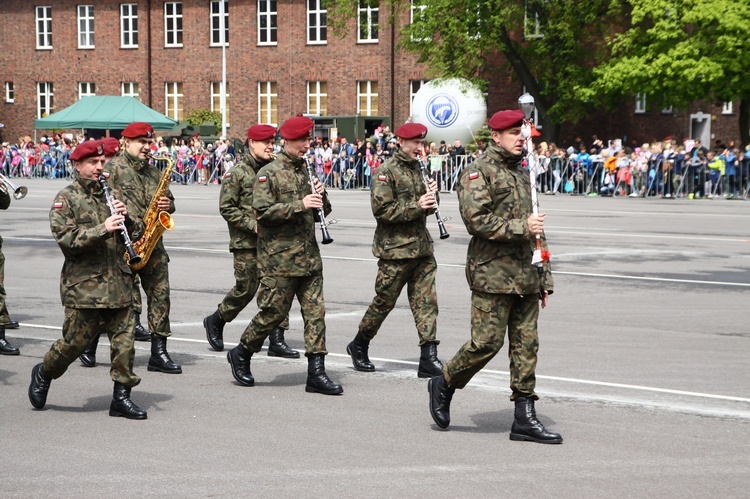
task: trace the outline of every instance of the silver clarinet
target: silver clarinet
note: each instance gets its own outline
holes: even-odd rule
[[[318,212],[322,236],[321,244],[328,244],[333,242],[328,230],[328,225],[335,223],[335,219],[329,222],[325,219],[324,207],[319,207]],[[309,178],[309,182],[313,193],[317,192],[315,188],[314,180],[316,179],[311,163],[307,157],[305,157],[305,161]]]
[[[140,262],[141,258],[134,249],[131,239],[123,223],[121,226],[120,233],[128,254],[129,259],[128,262],[131,266]],[[100,175],[98,180],[102,187],[108,205],[112,215],[120,215],[114,204],[115,199],[111,192],[104,175]]]
[[[420,161],[420,167],[423,179],[424,184],[428,193],[431,193],[435,202],[435,213],[437,220],[440,235],[439,238],[442,239],[446,239],[450,237],[444,222],[449,220],[452,218],[449,216],[444,218],[441,216],[438,204],[434,194],[431,190],[429,184],[430,179],[427,170],[426,166],[424,162]]]

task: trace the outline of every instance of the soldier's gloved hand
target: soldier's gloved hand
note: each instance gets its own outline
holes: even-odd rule
[[[321,194],[309,194],[303,198],[303,203],[306,209],[316,208],[315,209],[323,207],[323,200]]]
[[[426,193],[420,197],[419,202],[419,206],[424,210],[428,210],[434,208],[436,205],[436,201],[434,196],[430,193]]]

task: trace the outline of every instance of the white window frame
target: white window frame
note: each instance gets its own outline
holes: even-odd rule
[[[221,112],[221,88],[222,82],[220,81],[210,83],[211,101],[211,112]],[[225,96],[226,125],[229,127],[230,117],[230,100],[229,83],[226,83]]]
[[[428,82],[428,80],[409,80],[409,116],[413,116],[413,101],[416,94],[422,86]]]
[[[140,95],[139,84],[135,82],[121,82],[121,95],[125,97],[136,97],[140,102]]]
[[[14,103],[15,97],[14,85],[12,81],[6,81],[4,85],[4,91],[5,89],[4,95],[5,99],[4,100],[5,103]]]
[[[36,28],[36,50],[50,50],[53,48],[52,41],[52,21],[51,6],[35,6]]]
[[[662,114],[672,114],[674,109],[674,106],[670,105],[663,108],[661,111]]]
[[[642,114],[646,113],[647,100],[646,97],[647,97],[645,93],[636,93],[635,98],[635,105],[634,114]]]
[[[722,103],[722,113],[723,115],[727,115],[734,114],[733,107],[733,101],[726,101]]]
[[[37,82],[37,119],[41,119],[46,115],[52,114],[54,107],[54,90],[52,82]],[[44,99],[45,105],[42,105],[42,99]]]
[[[379,105],[378,82],[377,80],[364,80],[360,81],[357,81],[357,114],[360,114],[364,116],[373,116],[379,114]],[[373,98],[377,98],[378,102],[377,108],[373,110]],[[361,105],[362,98],[366,99],[366,107],[363,109]],[[373,86],[375,87],[375,91],[373,93]]]
[[[379,3],[377,7],[373,7],[367,4],[366,0],[358,0],[357,33],[357,43],[379,43]],[[367,22],[366,26],[362,27],[362,19],[365,18]],[[365,37],[361,36],[364,28],[366,30]],[[373,38],[373,32],[375,32],[375,36]]]
[[[258,81],[258,123],[268,124],[273,126],[277,126],[278,114],[278,83],[274,81]],[[274,109],[276,116],[276,120],[273,119]],[[264,100],[266,105],[266,109],[264,114]]]
[[[138,13],[137,9],[138,5],[135,3],[124,3],[120,5],[120,32],[121,48],[138,48]]]
[[[79,100],[84,97],[89,96],[96,96],[96,87],[95,83],[91,82],[79,82],[78,89],[79,90],[78,95]]]
[[[183,121],[184,103],[183,82],[165,82],[165,115],[177,121]]]
[[[212,0],[210,3],[210,16],[211,38],[210,46],[215,47],[222,47],[221,30],[221,2],[223,2],[224,14],[224,46],[229,46],[228,40],[229,38],[229,4],[228,0]]]
[[[78,38],[78,49],[91,49],[95,48],[94,28],[94,5],[90,5],[77,5],[77,16]]]
[[[179,48],[183,47],[183,7],[182,2],[164,2],[164,19],[165,47],[170,47]],[[173,39],[170,43],[170,35],[171,35]]]
[[[533,19],[531,18],[528,6],[528,1],[524,1],[524,39],[536,39],[543,38],[544,34],[542,33],[539,18],[538,12],[533,12]]]
[[[410,0],[410,24],[413,25],[415,20],[415,17],[420,18],[424,17],[427,7],[426,0]],[[411,38],[410,38],[412,42],[419,42],[427,40],[428,38],[427,36],[423,37],[416,37],[412,32]]]
[[[307,115],[327,116],[328,112],[327,107],[328,98],[327,85],[327,81],[307,81]],[[325,102],[325,107],[323,110],[323,102]],[[310,105],[314,102],[314,106]]]
[[[273,46],[277,45],[278,36],[278,2],[275,0],[257,0],[257,17],[258,45],[265,46]],[[262,42],[262,34],[265,34],[266,40]],[[265,21],[265,27],[262,27],[262,21]],[[265,10],[261,10],[264,5]]]
[[[307,8],[307,45],[323,45],[327,44],[327,10],[323,5],[326,0],[306,0]],[[314,34],[314,40],[311,34]]]

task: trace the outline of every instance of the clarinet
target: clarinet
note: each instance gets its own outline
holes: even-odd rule
[[[123,223],[120,230],[121,236],[126,248],[129,259],[128,263],[132,266],[140,262],[141,258],[134,249],[129,235]],[[114,206],[115,199],[111,192],[104,175],[100,175],[98,180],[102,187],[108,205],[112,215],[118,215],[119,213]]]
[[[431,190],[429,184],[429,177],[424,163],[420,161],[420,168],[422,175],[424,184],[426,188],[427,192],[432,194],[433,199],[435,199],[435,213],[437,220],[440,235],[439,238],[442,239],[447,239],[450,235],[447,230],[444,222],[451,219],[451,217],[442,218],[440,213],[438,204],[434,194]]]
[[[319,207],[318,212],[319,218],[322,235],[322,239],[321,244],[328,244],[333,242],[328,230],[328,225],[334,223],[333,221],[327,222],[325,218],[324,207]],[[310,162],[306,156],[305,161],[309,178],[309,182],[313,193],[316,193],[314,181],[316,177],[314,173]]]

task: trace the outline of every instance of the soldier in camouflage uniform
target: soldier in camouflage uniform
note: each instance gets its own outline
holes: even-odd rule
[[[251,301],[258,289],[259,279],[257,264],[257,225],[252,207],[254,181],[258,170],[271,161],[276,130],[274,126],[258,124],[249,128],[247,148],[243,159],[226,173],[222,182],[220,197],[220,212],[228,224],[230,237],[230,250],[233,255],[236,284],[225,297],[213,314],[205,318],[203,322],[209,344],[216,352],[224,349],[223,329],[226,322],[231,322]],[[275,328],[269,337],[268,355],[290,358],[299,358],[300,354],[288,346],[284,340],[284,330],[288,328],[288,317],[281,325]]]
[[[254,379],[250,370],[251,355],[260,351],[265,338],[287,317],[295,295],[299,301],[304,322],[305,354],[308,358],[308,374],[305,391],[327,394],[343,394],[341,385],[333,383],[326,374],[324,360],[326,354],[322,262],[315,234],[315,222],[321,209],[327,214],[332,210],[324,188],[317,178],[313,179],[314,193],[305,159],[314,123],[308,118],[298,116],[288,120],[280,127],[280,134],[285,140],[284,148],[279,157],[258,172],[253,193],[253,207],[258,225],[258,264],[261,278],[258,299],[259,311],[242,336],[240,344],[229,351],[227,356],[234,377],[241,385],[254,386]]]
[[[517,111],[499,111],[488,121],[493,137],[486,154],[462,171],[457,191],[462,219],[472,237],[467,253],[466,274],[472,293],[471,338],[444,367],[442,375],[428,381],[431,415],[439,428],[447,428],[450,423],[450,405],[455,389],[460,389],[496,355],[503,345],[506,329],[508,333],[512,399],[515,403],[515,416],[510,435],[511,440],[525,440],[543,443],[561,443],[563,438],[559,434],[548,431],[536,417],[534,403],[539,398],[534,391],[538,344],[537,322],[540,302],[545,307],[549,296],[554,290],[549,262],[545,262],[540,276],[537,266],[531,264],[537,235],[542,236],[543,247],[547,248],[542,234],[545,214],[533,216],[529,175],[522,165],[524,141],[521,130],[524,113]]]
[[[74,182],[57,194],[49,215],[51,231],[65,257],[60,284],[61,298],[66,311],[62,339],[57,340],[44,357],[44,361],[33,368],[28,394],[32,405],[39,410],[44,407],[51,381],[60,377],[93,339],[103,332],[108,335],[111,345],[111,377],[114,382],[114,391],[109,414],[134,419],[146,419],[147,413],[136,406],[130,399],[130,390],[142,380],[133,373],[134,353],[134,323],[131,310],[133,278],[131,270],[123,258],[125,248],[119,233],[124,225],[134,241],[143,233],[143,223],[129,215],[125,204],[119,199],[112,203],[118,214],[112,214],[101,185],[97,180],[102,173],[105,159],[101,141],[87,141],[76,147],[71,156],[77,175]],[[113,196],[119,197],[113,186]]]
[[[143,219],[160,182],[162,173],[147,160],[154,140],[153,128],[148,123],[136,122],[127,126],[122,133],[124,140],[124,152],[106,165],[110,175],[110,182],[121,190],[124,200],[138,219]],[[161,238],[156,245],[146,265],[139,270],[135,271],[147,296],[149,329],[151,333],[151,354],[147,366],[147,370],[175,374],[182,373],[182,368],[171,359],[167,351],[167,339],[171,334],[169,318],[170,308],[170,294],[168,264],[169,258]],[[168,188],[165,195],[158,200],[158,209],[172,214],[175,210],[174,197]],[[139,314],[142,308],[140,290],[134,285],[133,305],[135,313]]]
[[[5,258],[2,252],[2,237],[0,237],[0,354],[5,355],[20,355],[20,349],[8,343],[5,336],[5,329],[19,328],[18,321],[11,321],[9,315],[6,305],[6,294],[4,286],[4,268]],[[4,183],[0,181],[0,209],[5,210],[10,206],[11,201],[11,197]]]
[[[437,186],[434,180],[429,180],[430,192],[426,189],[419,159],[424,147],[424,139],[428,131],[425,126],[417,123],[408,123],[395,130],[399,146],[397,153],[378,169],[371,188],[371,207],[377,222],[372,249],[374,256],[378,257],[378,272],[375,285],[376,295],[360,323],[357,334],[347,347],[355,369],[364,372],[373,372],[375,368],[368,356],[369,343],[375,336],[388,315],[394,307],[403,287],[407,286],[409,302],[417,329],[421,351],[418,374],[422,379],[440,375],[443,367],[437,356],[436,328],[438,305],[435,282],[437,264],[433,254],[433,242],[426,225],[427,216],[434,213],[437,202]]]

